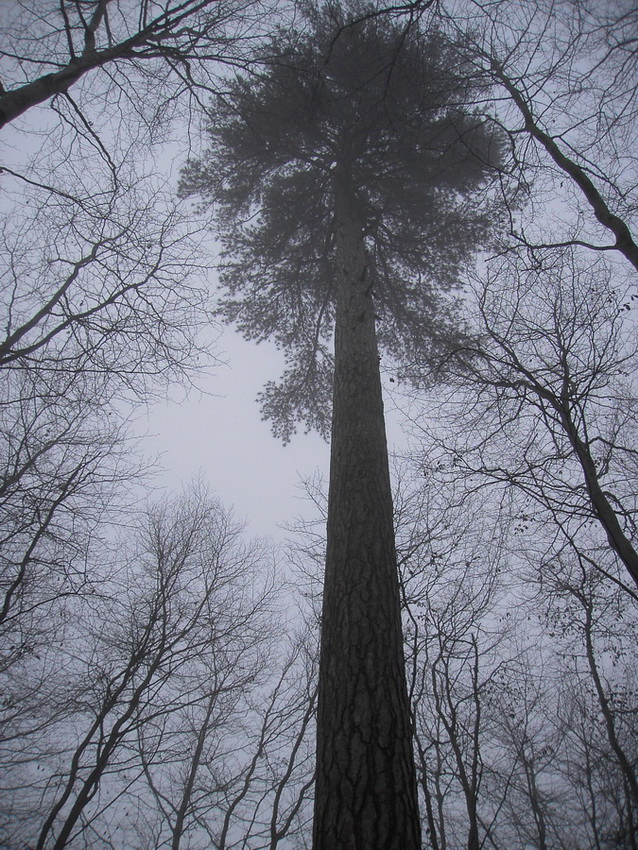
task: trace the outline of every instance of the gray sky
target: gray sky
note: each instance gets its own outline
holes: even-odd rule
[[[278,378],[283,368],[283,356],[272,345],[248,343],[232,328],[226,328],[218,342],[215,354],[228,365],[215,366],[210,377],[201,376],[197,380],[202,392],[192,391],[185,399],[183,387],[169,389],[169,400],[155,403],[135,419],[134,433],[142,438],[140,446],[147,460],[158,459],[162,470],[153,480],[154,486],[177,492],[193,478],[199,475],[225,505],[234,507],[238,518],[247,520],[249,533],[279,539],[287,535],[279,526],[302,515],[313,516],[313,509],[303,497],[301,480],[318,472],[328,479],[329,445],[315,433],[304,434],[303,425],[287,447],[272,436],[269,423],[262,421],[256,395],[267,381]],[[30,110],[26,118],[5,129],[3,141],[10,163],[28,170],[27,161],[47,144],[47,128],[56,124],[47,105]],[[180,170],[187,158],[186,132],[181,133],[176,125],[173,137],[160,147],[146,151],[145,169],[155,171],[176,189]],[[390,444],[402,441],[397,416],[392,414],[392,405],[387,401]],[[105,114],[106,125],[101,131],[107,143],[111,142],[108,118]],[[210,235],[210,266],[215,263],[214,238]]]
[[[283,535],[276,525],[308,512],[299,486],[300,478],[321,470],[327,476],[330,447],[316,433],[304,434],[302,429],[286,447],[271,435],[269,423],[262,421],[255,397],[267,380],[277,378],[281,371],[283,359],[273,346],[245,342],[232,328],[227,328],[219,340],[218,353],[228,363],[215,368],[211,378],[199,381],[206,394],[193,392],[184,400],[182,391],[176,390],[172,401],[155,403],[138,423],[138,431],[148,430],[142,446],[151,457],[161,453],[161,464],[164,469],[157,482],[175,490],[194,476],[200,475],[225,504],[234,505],[238,518],[247,520],[249,533],[277,537]]]
[[[226,506],[234,506],[238,518],[248,521],[248,533],[280,539],[286,535],[279,525],[301,516],[312,517],[314,512],[303,496],[300,480],[319,472],[328,480],[329,446],[317,433],[304,434],[302,427],[286,447],[271,434],[269,423],[261,420],[260,408],[254,399],[267,380],[279,378],[283,367],[283,358],[273,345],[247,342],[232,327],[225,329],[217,344],[217,353],[227,364],[216,367],[210,377],[199,382],[204,393],[191,392],[187,399],[178,387],[169,401],[155,403],[137,423],[137,433],[147,432],[141,447],[151,457],[159,456],[163,472],[158,476],[157,484],[176,490],[199,474]],[[400,416],[386,395],[386,406],[390,447],[405,443],[400,427]]]

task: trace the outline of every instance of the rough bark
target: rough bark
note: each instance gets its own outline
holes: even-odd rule
[[[327,555],[324,593],[318,706],[317,767],[313,850],[416,850],[421,847],[410,712],[405,677],[398,577],[394,538],[392,501],[371,284],[362,231],[348,189],[342,184],[335,189],[335,215],[337,238],[337,305],[335,347],[335,376],[331,455]]]

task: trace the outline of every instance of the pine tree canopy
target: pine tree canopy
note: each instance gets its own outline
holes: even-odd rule
[[[218,312],[251,340],[273,339],[285,351],[288,367],[280,384],[270,383],[262,396],[264,415],[273,420],[275,433],[287,440],[299,419],[325,433],[329,422],[332,364],[330,346],[334,320],[335,190],[348,192],[356,209],[369,261],[380,347],[398,361],[426,347],[435,330],[454,326],[451,301],[441,296],[457,287],[459,265],[485,239],[493,214],[476,198],[491,168],[500,160],[500,141],[491,124],[473,107],[480,90],[458,55],[437,32],[421,32],[417,26],[401,28],[385,17],[357,17],[332,6],[305,20],[306,29],[284,31],[271,43],[261,76],[237,76],[209,110],[208,150],[184,169],[180,187],[182,194],[196,194],[215,211],[216,228],[223,246],[221,281],[226,293]]]

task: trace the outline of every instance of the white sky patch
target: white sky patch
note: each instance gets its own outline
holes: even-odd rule
[[[147,431],[141,447],[150,456],[161,455],[160,461],[164,471],[156,482],[170,489],[177,489],[199,474],[225,504],[234,506],[239,519],[247,519],[249,533],[276,538],[286,536],[278,526],[308,512],[299,487],[300,479],[319,471],[328,479],[329,445],[315,433],[303,434],[303,426],[287,447],[272,436],[269,423],[262,420],[256,397],[266,381],[279,378],[283,364],[283,355],[272,345],[246,342],[231,327],[222,334],[217,347],[219,355],[228,364],[217,367],[209,380],[199,382],[205,394],[193,392],[185,399],[179,387],[171,400],[154,404],[138,422],[138,431]]]
[[[270,433],[270,423],[262,420],[256,397],[267,381],[279,378],[283,367],[283,355],[272,344],[247,342],[232,328],[225,329],[217,344],[218,356],[228,364],[215,367],[213,376],[198,382],[204,393],[192,391],[186,399],[181,388],[176,389],[171,399],[150,405],[146,415],[139,418],[136,431],[145,434],[141,446],[146,455],[153,458],[159,455],[162,470],[155,483],[175,492],[198,475],[226,505],[234,507],[238,518],[247,520],[249,533],[279,540],[289,536],[280,526],[302,516],[313,517],[313,508],[304,497],[301,480],[319,473],[328,482],[329,462],[329,446],[316,432],[304,433],[304,424],[286,447]],[[390,450],[397,444],[406,445],[400,426],[401,415],[386,394],[385,404]]]

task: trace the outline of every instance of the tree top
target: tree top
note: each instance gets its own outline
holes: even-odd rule
[[[289,367],[280,385],[269,384],[263,397],[265,415],[274,420],[274,431],[287,439],[297,417],[326,433],[329,419],[331,362],[329,345],[334,322],[335,238],[335,192],[347,192],[357,216],[367,252],[381,347],[397,360],[427,348],[434,336],[454,327],[453,306],[442,296],[459,286],[459,266],[487,236],[494,213],[477,197],[501,156],[500,136],[476,105],[484,85],[436,30],[423,31],[416,25],[402,26],[386,17],[355,15],[344,7],[331,6],[304,18],[303,26],[279,33],[262,52],[260,74],[235,76],[226,96],[217,98],[208,111],[208,150],[184,169],[179,191],[201,197],[201,208],[211,207],[222,247],[221,282],[225,292],[218,313],[251,340],[273,339],[285,352]]]

